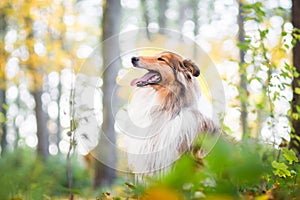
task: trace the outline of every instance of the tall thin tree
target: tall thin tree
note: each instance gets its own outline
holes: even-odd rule
[[[198,8],[199,1],[197,0],[191,0],[190,3],[191,10],[193,11],[192,21],[193,21],[195,26],[194,27],[194,37],[196,40],[197,34],[198,36],[199,26],[199,17],[198,13],[199,7]],[[193,53],[193,57],[195,60],[198,56],[198,50],[197,45],[198,44],[194,43]]]
[[[299,111],[300,101],[300,96],[299,92],[300,84],[300,78],[299,76],[297,77],[295,76],[292,83],[293,91],[292,109],[292,113],[295,113],[295,116],[299,116],[300,115]],[[294,137],[292,137],[291,146],[297,150],[298,155],[300,155],[300,142],[298,138],[300,137],[300,117],[295,117],[294,116],[292,120],[292,124],[294,131]],[[292,23],[294,27],[295,28],[299,30],[300,30],[300,1],[298,0],[292,0]],[[293,64],[295,67],[298,74],[300,74],[300,43],[298,39],[293,49]]]
[[[0,47],[0,97],[0,124],[0,128],[1,148],[1,155],[3,156],[5,153],[7,144],[6,137],[7,133],[5,120],[6,116],[6,111],[5,107],[6,103],[6,90],[5,92],[6,86],[6,80],[5,69],[7,54],[5,50],[5,44],[4,40],[6,32],[7,24],[6,12],[5,11],[7,5],[0,7],[0,42],[1,40]]]
[[[28,13],[26,13],[25,24],[28,28],[28,35],[25,42],[29,52],[30,57],[26,62],[28,72],[32,79],[31,86],[31,93],[35,101],[35,110],[37,129],[37,136],[38,140],[37,149],[37,153],[42,159],[46,160],[49,156],[49,142],[48,137],[49,135],[47,125],[48,115],[44,112],[42,99],[43,89],[44,69],[40,66],[38,61],[34,58],[35,53],[34,52],[34,32],[33,27],[34,21],[29,16],[31,15]]]
[[[120,50],[118,37],[116,35],[120,32],[121,11],[121,7],[120,0],[106,0],[103,4],[102,36],[103,43],[102,47],[103,65],[104,72],[103,73],[103,120],[102,131],[99,143],[96,149],[96,153],[100,153],[106,157],[105,159],[109,160],[110,166],[106,166],[106,165],[98,161],[96,162],[95,167],[94,188],[101,186],[107,185],[111,185],[115,177],[115,165],[117,160],[116,151],[110,143],[115,143],[115,135],[114,124],[113,109],[111,102],[112,98],[117,98],[113,93],[116,83],[115,81],[121,64],[118,59],[120,55]],[[109,42],[106,41],[109,39]]]
[[[151,37],[148,27],[150,22],[149,12],[148,5],[146,0],[141,0],[142,9],[143,17],[145,23],[146,31],[146,32],[147,37],[150,41]]]
[[[240,89],[239,88],[240,94],[240,102],[241,116],[240,116],[242,131],[243,136],[244,138],[247,134],[248,130],[247,115],[247,105],[246,101],[247,89],[247,80],[245,75],[246,71],[244,68],[243,64],[245,63],[244,56],[245,58],[245,52],[241,47],[240,49],[240,64],[239,62],[240,68],[240,85],[239,83]],[[243,9],[243,5],[241,1],[242,0],[238,0],[238,5],[239,11],[237,20],[238,20],[239,31],[238,35],[238,39],[240,43],[244,43],[245,41],[244,22]]]
[[[162,28],[166,28],[167,19],[165,13],[168,7],[168,0],[158,0],[158,22],[160,30],[158,31],[162,34],[164,34],[164,29]]]

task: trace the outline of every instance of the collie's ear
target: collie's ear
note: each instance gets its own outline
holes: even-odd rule
[[[183,59],[183,65],[191,72],[193,76],[198,77],[200,74],[200,70],[196,64],[190,60],[189,59],[185,59],[184,61]]]

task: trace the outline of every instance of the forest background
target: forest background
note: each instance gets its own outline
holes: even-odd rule
[[[296,0],[166,0],[162,1],[132,0],[87,0],[69,1],[55,0],[51,1],[29,0],[0,0],[0,124],[1,148],[0,171],[0,199],[24,199],[97,198],[101,199],[120,198],[171,199],[175,198],[198,199],[295,199],[300,198],[299,188],[298,165],[300,129],[300,2]],[[223,117],[223,129],[238,141],[236,145],[220,140],[209,156],[197,162],[189,155],[184,156],[177,162],[173,171],[161,180],[150,180],[147,186],[134,183],[131,176],[117,171],[89,158],[85,150],[78,148],[76,140],[76,122],[74,118],[74,78],[90,55],[95,51],[95,47],[110,37],[145,27],[145,35],[139,35],[138,40],[147,40],[149,44],[168,43],[168,30],[176,31],[194,42],[192,48],[200,48],[208,56],[220,75],[225,95],[225,113]],[[112,88],[125,73],[132,70],[129,57],[124,56],[122,62],[101,73],[101,66],[107,66],[109,61],[105,58],[118,57],[121,48],[117,42],[112,45],[102,45],[99,54],[101,61],[95,73],[101,82],[100,115],[102,130],[113,138],[116,136],[112,111],[110,107]],[[207,88],[206,96],[213,92],[214,80],[205,80]],[[183,46],[179,46],[172,51],[183,52],[187,51]],[[101,140],[96,148],[100,151],[106,148]],[[118,156],[113,150],[109,151],[117,164]],[[190,58],[197,60],[199,55],[192,50]],[[205,63],[197,63],[204,68],[204,74],[209,72]]]

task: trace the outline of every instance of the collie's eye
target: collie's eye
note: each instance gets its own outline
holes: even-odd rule
[[[162,58],[160,57],[156,59],[159,61],[166,61]]]

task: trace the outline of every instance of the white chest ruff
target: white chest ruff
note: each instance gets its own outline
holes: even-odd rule
[[[117,117],[117,123],[124,137],[125,142],[128,154],[128,164],[131,170],[135,173],[150,173],[168,166],[178,159],[181,154],[190,147],[193,140],[198,133],[199,125],[199,113],[195,106],[192,107],[182,108],[176,117],[171,118],[172,114],[162,110],[156,91],[151,88],[138,88],[135,92],[127,108],[127,114]]]

